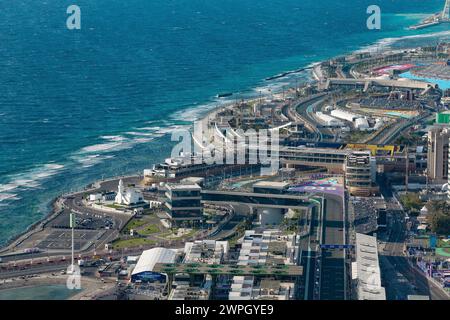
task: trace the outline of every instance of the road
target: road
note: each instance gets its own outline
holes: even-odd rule
[[[327,96],[320,96],[320,97],[298,104],[295,108],[295,110],[301,118],[302,119],[310,125],[313,129],[317,136],[316,140],[318,141],[322,141],[323,139],[323,132],[318,128],[318,124],[315,118],[311,116],[311,112],[314,112],[315,108],[326,100]]]
[[[365,142],[372,144],[387,144],[395,142],[405,130],[413,126],[418,123],[420,123],[427,119],[430,115],[429,110],[423,114],[413,119],[403,120],[399,121],[393,125],[387,127],[382,130],[377,132],[376,136]]]
[[[60,272],[67,269],[69,265],[66,263],[67,264],[57,263],[59,264],[45,265],[35,266],[34,268],[30,269],[22,269],[14,270],[6,272],[1,272],[0,275],[0,279],[8,279],[35,274],[49,273],[56,272]]]
[[[316,281],[318,284],[320,275],[317,271],[316,264],[319,252],[318,246],[320,239],[320,224],[321,213],[318,206],[307,215],[302,216],[299,220],[298,227],[300,240],[299,241],[299,255],[298,264],[303,266],[304,274],[299,280],[298,287],[298,291],[297,295],[298,299],[313,300],[318,290],[316,286]]]
[[[345,251],[341,249],[322,249],[321,274],[320,300],[346,300],[346,270]],[[323,227],[322,244],[340,245],[345,244],[344,213],[343,210],[343,200],[340,196],[326,195],[326,208],[323,220]]]
[[[325,99],[326,94],[320,94],[311,98],[296,101],[291,104],[285,105],[283,106],[281,111],[284,116],[293,122],[300,122],[304,124],[307,129],[315,135],[314,141],[320,140],[320,133],[316,126],[314,122],[309,119],[305,113],[302,113],[302,109],[306,112],[307,107],[312,103]]]
[[[388,186],[381,180],[380,189],[387,202],[389,213],[391,217],[389,225],[388,234],[379,234],[379,239],[382,240],[379,248],[380,256],[381,272],[383,284],[386,288],[387,300],[406,300],[408,295],[424,295],[428,296],[433,300],[449,300],[450,296],[443,291],[444,290],[430,280],[419,270],[410,263],[404,253],[404,244],[406,236],[406,231],[405,214],[395,203],[397,202]]]
[[[20,276],[59,271],[66,270],[70,263],[70,255],[60,256],[52,256],[48,259],[44,258],[38,259],[34,259],[32,263],[30,259],[16,261],[16,263],[0,263],[0,279],[6,279]],[[184,241],[179,240],[175,240],[153,245],[142,246],[126,250],[120,250],[96,252],[95,257],[94,256],[94,252],[84,253],[80,257],[87,262],[91,262],[100,259],[107,261],[117,261],[125,256],[137,256],[142,254],[142,251],[156,247],[163,246],[161,247],[177,249],[184,246]],[[78,260],[80,256],[76,255],[75,259]]]
[[[393,217],[390,235],[382,251],[381,261],[384,262],[383,268],[386,272],[384,276],[388,299],[397,300],[406,300],[408,295],[424,295],[429,296],[433,300],[448,300],[450,298],[444,291],[425,276],[423,272],[414,267],[408,260],[403,251],[405,238],[405,229],[404,218],[402,214],[398,214],[397,216]]]

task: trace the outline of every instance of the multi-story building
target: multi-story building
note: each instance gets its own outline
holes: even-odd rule
[[[170,300],[189,300],[193,301],[200,300],[206,300],[210,299],[210,288],[205,288],[194,286],[190,286],[189,283],[180,282],[173,284],[173,289],[172,289],[168,298]]]
[[[447,183],[448,179],[448,169],[449,149],[450,127],[445,124],[437,124],[431,128],[428,132],[428,153],[427,170],[428,176],[434,184],[442,184]]]
[[[283,235],[279,230],[267,230],[260,234],[252,230],[245,232],[237,264],[241,266],[274,265],[295,265],[298,247],[296,244],[296,236],[292,235]],[[281,281],[275,278],[258,278],[249,275],[233,276],[230,293],[229,291],[229,300],[257,300],[261,299],[282,300],[286,300],[293,299],[295,290],[295,279]]]
[[[185,255],[183,263],[199,263],[214,264],[218,264],[222,263],[224,258],[227,254],[229,249],[228,241],[202,240],[197,240],[199,241],[185,243],[184,251]]]
[[[356,196],[372,196],[377,194],[379,190],[375,183],[376,179],[376,159],[372,157],[370,151],[355,151],[350,153],[347,157],[345,165],[345,174],[346,186],[350,194]]]
[[[166,184],[167,190],[165,194],[166,197],[165,202],[165,210],[170,220],[173,225],[179,225],[184,223],[193,224],[202,220],[203,220],[203,207],[201,203],[201,187],[196,184]]]
[[[223,275],[218,275],[214,277],[214,287],[213,283],[211,274],[186,274],[181,273],[174,276],[174,281],[172,286],[172,290],[169,296],[169,300],[207,300],[213,298],[212,293],[215,293],[214,298],[226,297],[222,291],[228,294],[229,286],[229,276]],[[185,243],[184,256],[182,264],[191,266],[194,270],[197,265],[218,265],[223,263],[228,253],[229,247],[228,241],[202,240]],[[225,286],[224,290],[221,289]]]

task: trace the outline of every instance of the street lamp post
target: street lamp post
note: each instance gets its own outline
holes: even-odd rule
[[[72,246],[71,251],[71,272],[73,275],[74,271],[74,230],[75,220],[75,216],[73,212],[71,212],[70,215],[70,219],[71,237],[71,242]]]

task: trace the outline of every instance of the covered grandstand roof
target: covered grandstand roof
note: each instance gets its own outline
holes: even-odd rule
[[[177,253],[176,250],[161,248],[154,248],[149,250],[143,251],[143,252],[137,264],[132,273],[132,275],[138,274],[144,272],[152,272],[154,268],[157,263],[174,263],[176,258]]]
[[[374,237],[358,233],[356,233],[356,274],[354,274],[358,280],[358,300],[386,300],[385,288],[381,286],[381,274],[379,265],[378,252],[377,239]]]

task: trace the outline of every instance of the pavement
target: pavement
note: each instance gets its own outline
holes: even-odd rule
[[[387,202],[390,219],[387,234],[379,234],[380,243],[379,248],[382,283],[385,287],[388,300],[406,300],[408,295],[424,295],[428,296],[433,300],[449,300],[450,296],[440,286],[435,283],[409,261],[404,252],[404,244],[406,237],[406,228],[405,215],[395,198],[390,189],[383,183],[380,184],[381,190]]]
[[[421,271],[416,268],[403,253],[404,246],[405,234],[404,219],[403,215],[398,215],[393,217],[392,225],[390,234],[386,242],[381,245],[381,253],[380,260],[382,268],[382,274],[386,288],[387,296],[388,300],[406,300],[408,295],[424,295],[428,296],[433,300],[449,300],[450,296],[438,285],[436,284]]]
[[[317,210],[313,210],[310,216],[305,215],[300,219],[298,227],[300,236],[299,245],[299,257],[298,264],[302,266],[305,271],[298,284],[298,290],[297,295],[299,299],[309,300],[313,300],[315,296],[315,291],[318,291],[316,284],[320,275],[317,271],[316,267],[319,251],[317,247],[320,237],[320,216],[321,212],[317,212]]]
[[[322,249],[320,300],[346,300],[346,270],[345,251],[341,249]],[[344,213],[343,210],[343,200],[341,196],[326,195],[326,208],[323,220],[323,233],[322,244],[340,245],[345,244]]]

